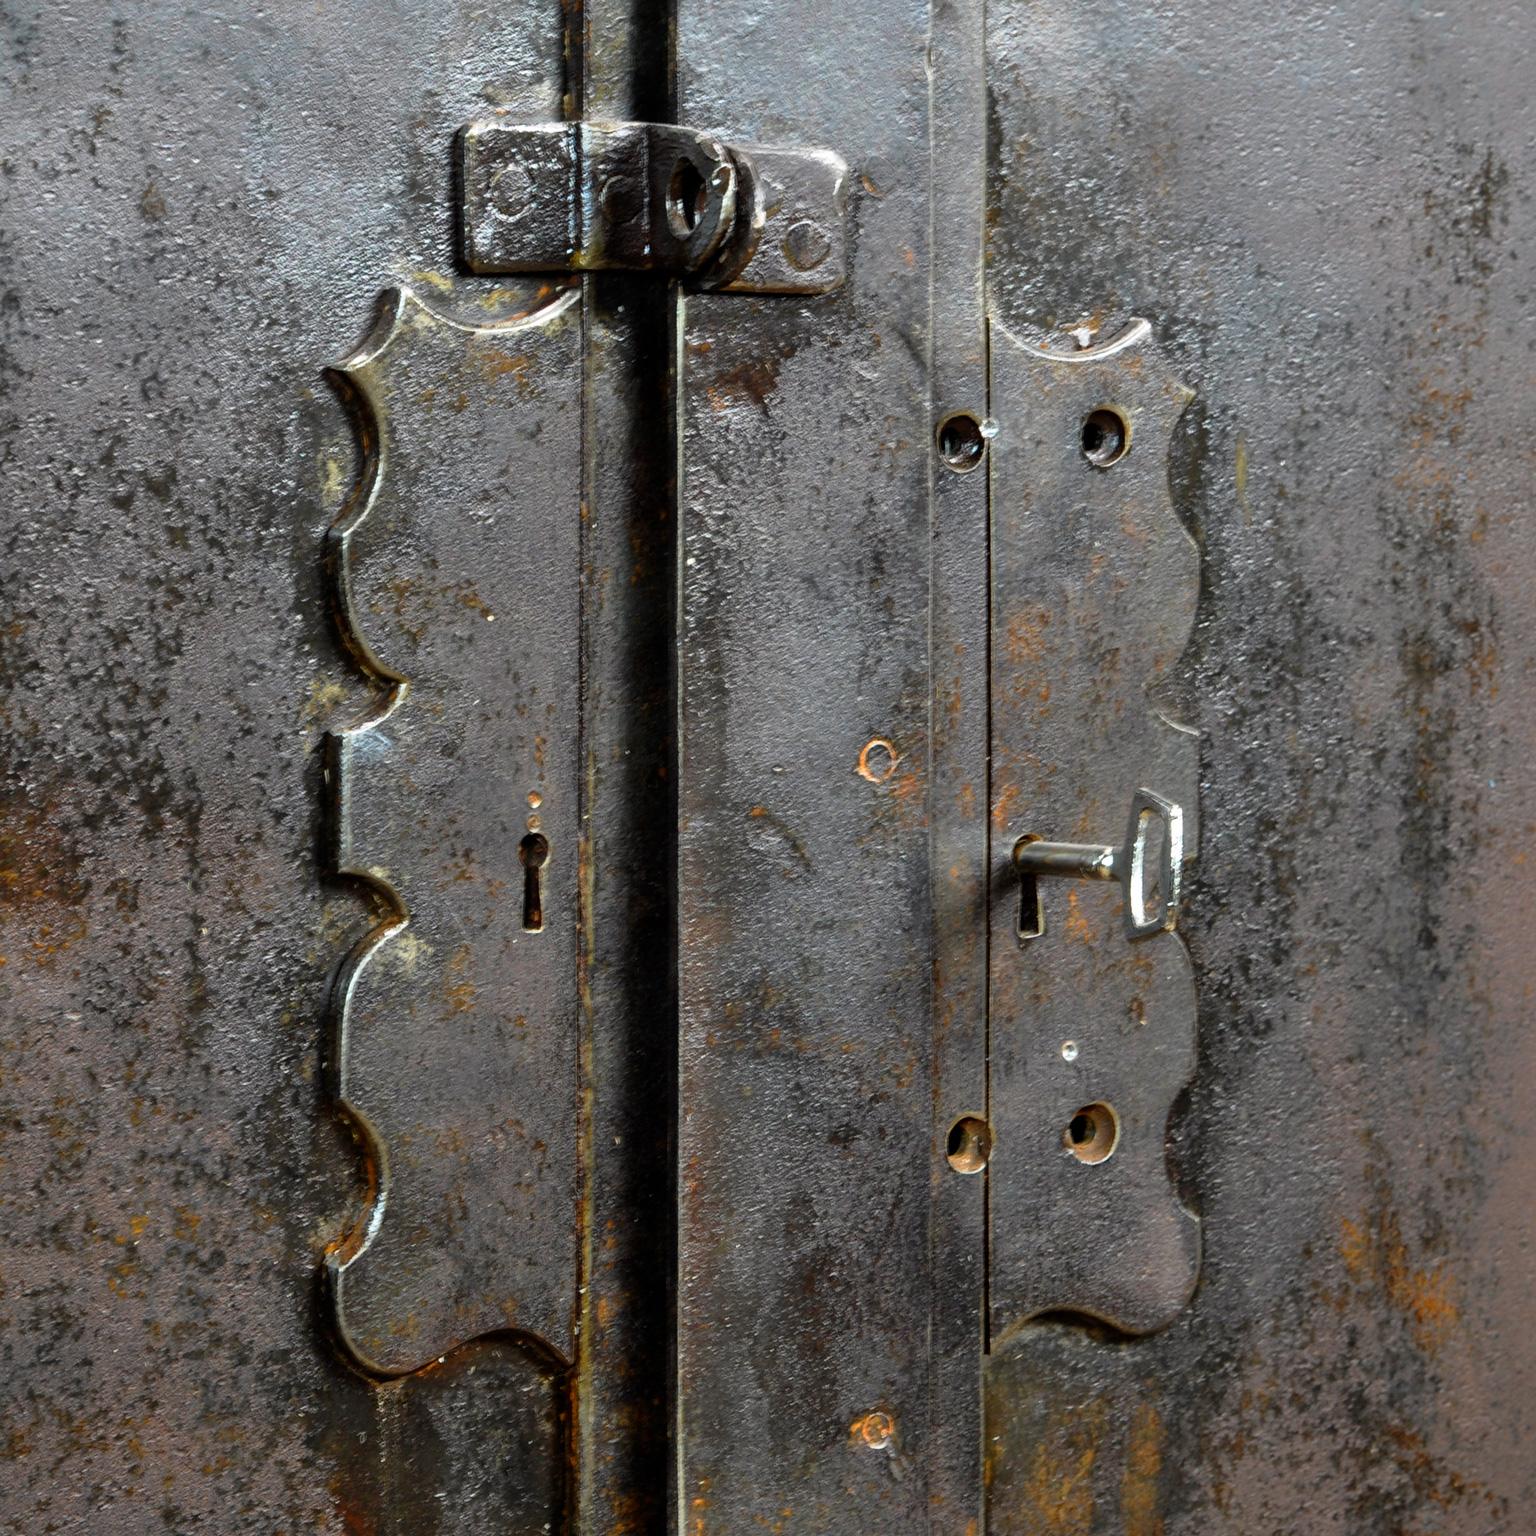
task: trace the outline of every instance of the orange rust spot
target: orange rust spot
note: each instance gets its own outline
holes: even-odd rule
[[[865,1447],[878,1450],[888,1448],[894,1439],[895,1425],[891,1415],[882,1410],[875,1410],[856,1419],[850,1427],[850,1435]]]
[[[1035,1448],[1028,1475],[1021,1488],[1022,1502],[1032,1519],[1027,1528],[1054,1536],[1091,1536],[1095,1528],[1093,1474],[1107,1420],[1105,1400],[1096,1399],[1081,1407],[1072,1407],[1052,1417]]]
[[[1142,1403],[1137,1408],[1132,1420],[1121,1487],[1122,1530],[1125,1536],[1163,1536],[1164,1524],[1159,1513],[1159,1481],[1162,1463],[1164,1428],[1160,1415],[1152,1403]]]
[[[1006,783],[994,801],[992,819],[994,826],[1000,830],[1006,828],[1013,816],[1013,808],[1020,796],[1020,786],[1016,783]]]
[[[1426,1446],[1420,1433],[1402,1424],[1387,1424],[1384,1428],[1384,1450],[1411,1484],[1421,1504],[1432,1504],[1444,1509],[1472,1500],[1483,1503],[1489,1511],[1499,1512],[1501,1501],[1484,1483],[1466,1477],[1435,1458]]]
[[[888,739],[876,737],[870,740],[860,751],[856,770],[859,775],[874,784],[883,784],[892,778],[901,759],[894,746]]]
[[[705,389],[712,410],[722,412],[735,406],[750,404],[766,415],[768,411],[768,402],[777,390],[781,358],[771,357],[746,361],[734,368],[717,376]]]
[[[0,909],[9,909],[19,920],[17,930],[27,929],[26,944],[32,963],[42,969],[51,968],[60,955],[87,936],[89,928],[84,909],[88,888],[76,873],[81,863],[59,826],[54,807],[9,801],[0,820]]]
[[[1004,655],[1011,666],[1020,667],[1039,662],[1044,657],[1046,646],[1046,632],[1052,621],[1052,610],[1042,607],[1018,610],[1010,618],[1006,628],[1004,640]]]
[[[1081,909],[1079,894],[1074,890],[1068,890],[1066,898],[1067,912],[1063,922],[1064,931],[1070,936],[1086,944],[1091,944],[1094,939],[1093,927]]]
[[[510,356],[493,346],[473,348],[472,355],[476,366],[484,382],[491,383],[510,373],[514,376],[519,395],[526,398],[532,392],[532,381],[530,375],[533,360],[529,354],[521,353]]]
[[[1459,1308],[1453,1296],[1453,1279],[1442,1262],[1429,1267],[1415,1267],[1411,1261],[1396,1212],[1387,1206],[1359,1222],[1342,1218],[1340,1250],[1347,1271],[1357,1283],[1379,1290],[1393,1307],[1406,1316],[1419,1347],[1434,1355],[1459,1320]]]
[[[444,974],[444,996],[452,1012],[459,1013],[471,1011],[474,1005],[476,994],[475,986],[465,973],[472,955],[469,946],[461,945],[450,958]]]

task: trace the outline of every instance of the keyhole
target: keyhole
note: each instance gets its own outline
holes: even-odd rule
[[[520,843],[519,854],[525,871],[524,880],[523,927],[525,931],[536,932],[542,930],[544,925],[541,871],[549,858],[549,842],[541,833],[530,833]]]
[[[1045,933],[1044,919],[1037,877],[1033,871],[1019,871],[1020,891],[1017,928],[1018,939],[1025,940],[1041,936]],[[1038,835],[1027,834],[1020,842],[1033,842],[1039,840]]]

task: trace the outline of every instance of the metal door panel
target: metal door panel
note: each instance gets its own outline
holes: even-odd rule
[[[342,650],[325,595],[323,542],[354,477],[354,433],[322,370],[359,343],[382,291],[402,281],[437,296],[453,274],[449,144],[459,123],[492,100],[537,117],[559,111],[561,30],[553,10],[490,17],[483,6],[25,6],[5,7],[5,598],[4,992],[0,1527],[13,1532],[538,1531],[562,1504],[561,1393],[524,1353],[476,1345],[422,1376],[386,1386],[349,1370],[328,1334],[319,1282],[326,1249],[351,1227],[365,1194],[362,1162],[332,1115],[321,1072],[331,971],[373,919],[362,892],[320,882],[322,735],[371,712],[371,690]]]
[[[39,1532],[1471,1536],[1529,1525],[1533,1142],[1521,928],[1535,756],[1529,200],[1533,21],[1513,0],[1446,11],[1015,0],[0,7],[0,1529]],[[501,111],[513,122],[678,122],[734,141],[815,146],[850,165],[846,284],[824,295],[685,292],[661,271],[474,276],[456,244],[455,134]],[[350,771],[355,860],[372,884],[338,880],[326,739],[376,717],[394,671],[339,622],[325,556],[387,432],[324,378],[366,335],[380,294],[469,321],[397,423],[426,491],[366,557],[365,603],[477,672],[431,672],[474,730],[433,720],[410,795]],[[554,846],[548,909],[556,927],[519,924],[523,866],[490,872],[505,903],[441,904],[413,938],[443,942],[458,913],[470,989],[429,966],[368,1007],[373,1081],[437,1182],[402,1240],[401,1290],[347,1346],[328,1269],[352,1262],[380,1204],[330,1040],[355,947],[399,918],[390,860],[356,839],[383,824],[418,849],[430,900],[462,851],[446,763],[472,759],[490,861],[510,866],[531,813]],[[1051,961],[1017,940],[1020,834],[1109,840],[1125,810],[1037,827],[1072,797],[1123,798],[1188,765],[1135,748],[1082,701],[1142,695],[1093,668],[1125,648],[1156,664],[1157,703],[1199,730],[1199,845],[1176,934],[1130,949],[1114,891],[1083,897],[1089,937],[1044,997]],[[1096,600],[1070,522],[1126,482],[1078,460],[1080,405],[1043,381],[1144,315],[1156,365],[1195,392],[1131,450],[1172,542]],[[1098,1012],[1081,1033],[1145,1101],[1130,1197],[1100,1185],[1076,1213],[1039,1044],[1140,965],[1183,1030],[1113,1056],[1128,1026]],[[555,695],[560,783],[524,784],[533,751],[516,637],[542,614],[562,636],[524,659]],[[524,1123],[549,1175],[497,1209],[522,1166],[485,1158],[504,1104]],[[1180,1206],[1200,1219],[1146,1311],[1144,1234]],[[1186,591],[1157,613],[1125,605],[1199,547],[1198,615],[1188,650]],[[497,317],[564,305],[552,352],[504,348]],[[1048,646],[1007,644],[1013,617],[1052,602],[1071,613]],[[549,1021],[536,1049],[495,1053],[512,1014]],[[1056,737],[1016,706],[1054,688]]]
[[[1173,445],[1173,498],[1203,550],[1199,620],[1175,696],[1202,736],[1201,851],[1186,925],[1201,996],[1198,1067],[1172,1142],[1176,1169],[1205,1235],[1200,1289],[1167,1332],[1129,1342],[1068,1321],[1038,1323],[991,1356],[988,1373],[989,1528],[1005,1533],[1474,1532],[1526,1529],[1533,1501],[1528,1421],[1536,1359],[1521,1319],[1536,1276],[1525,1232],[1536,1161],[1536,1127],[1515,1089],[1531,1068],[1519,850],[1533,801],[1532,587],[1536,556],[1527,516],[1529,351],[1531,102],[1518,77],[1536,34],[1528,8],[1489,2],[1437,11],[1377,4],[1201,6],[998,2],[988,6],[988,72],[993,114],[989,294],[995,315],[1026,335],[1151,315],[1176,374],[1196,391]]]

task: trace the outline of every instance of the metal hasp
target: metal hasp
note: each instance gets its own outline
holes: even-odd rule
[[[1132,1334],[1165,1327],[1187,1303],[1199,1271],[1199,1223],[1180,1201],[1165,1157],[1166,1129],[1195,1064],[1195,994],[1190,959],[1176,932],[1184,866],[1196,843],[1198,738],[1165,714],[1168,688],[1194,623],[1199,558],[1170,501],[1167,464],[1169,434],[1191,395],[1169,372],[1144,321],[1104,344],[1057,351],[1017,339],[995,322],[991,325],[992,665],[992,919],[990,973],[989,1323],[994,1348],[1027,1319],[1048,1311],[1085,1314]],[[1129,825],[1120,846],[1045,841],[1118,824],[1129,806]],[[1045,894],[1041,879],[1058,875],[1073,881]]]
[[[578,1270],[579,1088],[578,920],[581,325],[574,288],[526,313],[456,317],[399,288],[386,295],[373,335],[332,374],[353,418],[362,469],[356,491],[330,537],[329,562],[344,637],[379,696],[372,716],[328,741],[335,872],[365,881],[377,892],[379,920],[351,954],[335,985],[332,1094],[363,1149],[369,1196],[352,1229],[328,1257],[338,1335],[362,1366],[384,1375],[413,1372],[478,1336],[516,1334],[557,1369],[572,1358]]]
[[[486,274],[616,269],[651,270],[690,279],[696,286],[740,293],[821,294],[839,287],[845,279],[846,163],[825,149],[728,144],[691,128],[643,123],[516,124],[492,118],[467,124],[459,136],[462,250],[470,269]]]

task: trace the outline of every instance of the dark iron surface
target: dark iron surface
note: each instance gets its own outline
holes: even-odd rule
[[[334,626],[321,555],[357,470],[354,430],[322,370],[359,344],[382,290],[404,282],[439,300],[455,273],[450,145],[459,124],[494,102],[540,119],[560,113],[561,19],[532,8],[491,21],[481,5],[420,7],[60,6],[3,7],[4,479],[4,885],[0,1109],[0,1528],[17,1534],[539,1532],[564,1500],[563,1397],[526,1352],[474,1345],[420,1375],[387,1385],[354,1372],[333,1340],[320,1282],[327,1248],[352,1227],[368,1193],[364,1164],[330,1106],[321,1074],[332,973],[381,913],[353,886],[325,883],[321,740],[378,703]]]
[[[1134,1342],[1062,1321],[1033,1325],[994,1353],[987,1378],[991,1529],[1012,1536],[1462,1535],[1530,1530],[1536,1505],[1536,1346],[1526,1320],[1536,1276],[1531,1234],[1536,1152],[1524,838],[1536,803],[1536,526],[1530,520],[1534,102],[1521,80],[1536,34],[1531,8],[1498,0],[1438,9],[1363,2],[1341,7],[995,0],[988,8],[992,140],[990,304],[1010,330],[1054,336],[1147,314],[1177,376],[1197,392],[1174,437],[1172,496],[1202,549],[1200,616],[1173,701],[1202,734],[1200,858],[1183,918],[1201,995],[1198,1060],[1186,1111],[1174,1121],[1173,1162],[1204,1236],[1200,1289],[1170,1329]]]
[[[343,634],[379,695],[370,715],[328,740],[336,872],[369,883],[387,913],[354,949],[336,977],[329,1069],[335,1097],[369,1170],[368,1200],[329,1260],[338,1331],[364,1368],[390,1375],[419,1370],[474,1338],[511,1332],[561,1366],[573,1360],[581,1212],[578,943],[581,683],[581,334],[578,291],[571,287],[502,316],[492,303],[453,315],[400,288],[386,294],[374,332],[335,374],[352,414],[362,461],[357,488],[330,536],[330,562]]]
[[[994,1351],[1023,1323],[1045,1311],[1072,1311],[1141,1334],[1176,1319],[1194,1290],[1199,1264],[1199,1224],[1181,1204],[1165,1158],[1166,1124],[1195,1067],[1196,987],[1180,934],[1163,930],[1175,882],[1144,856],[1148,839],[1192,855],[1196,843],[1199,740],[1170,714],[1165,685],[1180,663],[1195,619],[1199,558],[1169,499],[1167,442],[1190,397],[1163,360],[1145,321],[1089,346],[1062,336],[1052,349],[1023,343],[998,324],[991,329],[991,756],[992,883],[989,1111],[994,1148],[988,1166],[989,1324]],[[1067,839],[1120,838],[1110,862],[1119,882],[1023,881],[1018,854]],[[1119,424],[1113,458],[1101,464],[1092,424],[1110,411]],[[1099,1105],[1100,1139],[1073,1141],[1072,1128],[1086,1106]],[[1178,810],[1141,815],[1151,793]],[[1141,910],[1157,885],[1153,917]],[[1188,834],[1171,840],[1173,816]]]
[[[7,0],[0,131],[3,805],[0,829],[0,1530],[35,1533],[793,1533],[1051,1536],[1477,1536],[1531,1525],[1535,1157],[1524,853],[1536,802],[1536,548],[1531,523],[1532,15],[1515,0],[1454,6],[990,0],[984,66],[979,4],[861,0],[850,9],[679,0],[675,24],[649,5],[53,6]],[[359,470],[354,429],[321,370],[357,344],[377,294],[402,283],[447,308],[537,303],[539,286],[468,275],[456,247],[452,141],[461,124],[501,109],[517,120],[682,120],[749,142],[825,144],[850,162],[849,283],[827,298],[689,297],[683,326],[655,273],[582,279],[581,542],[577,1311],[570,1371],[503,1336],[389,1382],[350,1365],[329,1321],[322,1270],[369,1200],[367,1171],[322,1082],[328,1000],[337,967],[388,910],[353,885],[327,881],[322,740],[378,704],[330,614],[321,549]],[[1172,438],[1172,501],[1202,550],[1199,622],[1169,699],[1201,731],[1200,864],[1180,919],[1201,993],[1195,1075],[1171,1122],[1170,1172],[1204,1232],[1200,1286],[1170,1326],[1142,1340],[1055,1315],[983,1344],[984,1182],[948,1165],[950,1125],[986,1113],[986,474],[953,472],[931,450],[942,418],[986,414],[982,227],[991,317],[1027,339],[1150,316],[1174,373],[1197,392]],[[682,366],[682,540],[672,519],[674,360]],[[1107,841],[1110,822],[1046,835]]]
[[[863,0],[826,31],[810,3],[779,6],[773,25],[742,32],[716,9],[685,7],[678,18],[678,116],[772,143],[790,134],[835,147],[865,179],[850,211],[850,280],[837,294],[806,301],[689,295],[682,346],[679,883],[678,1528],[702,1536],[773,1526],[811,1533],[925,1529],[934,1381],[929,1338],[933,1034],[927,790],[930,421],[927,383],[929,88],[923,66],[927,5]]]

